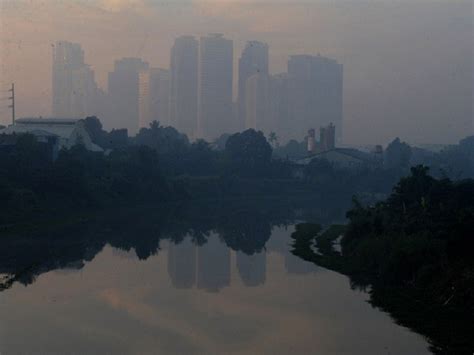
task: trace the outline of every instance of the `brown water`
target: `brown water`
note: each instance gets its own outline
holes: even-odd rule
[[[37,271],[37,279],[25,286],[18,282],[0,294],[0,351],[1,355],[16,354],[415,354],[428,354],[427,342],[420,336],[394,323],[388,315],[367,304],[368,294],[350,288],[349,280],[344,276],[303,261],[290,253],[289,237],[294,227],[289,227],[271,227],[271,234],[262,251],[251,255],[231,249],[216,232],[211,232],[202,246],[196,246],[187,235],[181,242],[163,241],[157,253],[140,261],[133,248],[127,251],[106,245],[79,269],[75,265],[52,267]]]

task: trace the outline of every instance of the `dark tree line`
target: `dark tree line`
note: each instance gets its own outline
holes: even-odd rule
[[[51,160],[51,152],[47,145],[36,141],[34,136],[26,134],[15,137],[16,143],[12,149],[0,148],[0,196],[3,202],[0,206],[0,225],[14,223],[36,215],[51,215],[52,209],[63,212],[105,206],[117,203],[172,201],[194,198],[223,198],[236,196],[314,194],[324,197],[347,196],[366,193],[371,197],[388,192],[398,178],[407,174],[413,149],[396,139],[386,150],[387,167],[376,169],[363,168],[356,171],[341,169],[325,161],[317,160],[302,169],[286,158],[276,158],[272,147],[263,134],[254,130],[249,130],[231,135],[223,135],[213,144],[200,140],[191,143],[186,136],[171,127],[164,127],[155,121],[147,128],[142,128],[136,136],[128,137],[126,130],[105,131],[97,117],[87,117],[83,123],[93,142],[105,149],[103,154],[88,151],[81,145],[60,152],[56,160]],[[472,165],[472,138],[468,139],[431,159],[444,171],[448,170],[439,161],[450,161],[452,166],[464,167],[462,173],[467,174]],[[296,144],[299,150],[302,144]],[[287,146],[295,145],[292,141]]]
[[[474,249],[474,180],[468,179],[453,181],[447,178],[437,179],[429,175],[427,166],[411,167],[411,175],[400,179],[387,199],[366,207],[356,200],[347,214],[349,222],[343,231],[331,235],[331,230],[319,235],[320,227],[301,226],[295,234],[294,253],[323,266],[348,274],[353,284],[360,287],[371,286],[371,303],[389,312],[399,322],[429,337],[432,351],[439,354],[452,353],[472,353],[474,346],[472,335],[474,331],[474,259],[471,254]],[[327,247],[342,233],[341,253]],[[311,248],[314,238],[322,255],[315,254]]]

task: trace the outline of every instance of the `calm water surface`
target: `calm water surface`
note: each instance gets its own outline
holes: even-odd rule
[[[0,293],[0,351],[1,355],[14,354],[423,354],[428,353],[426,341],[419,335],[395,324],[388,315],[369,306],[367,293],[351,289],[348,278],[306,262],[291,254],[289,244],[294,224],[283,226],[270,225],[261,249],[245,247],[245,233],[229,239],[228,230],[226,239],[216,230],[207,233],[204,239],[185,234],[173,239],[161,240],[155,252],[144,255],[139,246],[118,248],[105,243],[81,261],[40,266],[35,279],[14,283],[12,287]],[[131,241],[139,236],[130,234]]]

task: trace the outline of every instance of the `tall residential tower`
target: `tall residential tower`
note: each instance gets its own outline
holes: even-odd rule
[[[140,72],[148,71],[149,65],[140,58],[123,58],[115,62],[114,71],[109,73],[108,80],[108,89],[110,110],[108,120],[108,124],[113,127],[120,128],[126,128],[130,134],[134,134],[138,132],[139,126],[139,105],[140,91],[145,92],[145,88],[140,89]]]
[[[239,130],[243,128],[243,123],[248,120],[246,113],[246,104],[247,96],[246,92],[247,84],[247,80],[252,76],[259,73],[261,78],[269,75],[269,54],[268,45],[265,43],[257,41],[248,41],[242,53],[238,65],[238,111],[240,127],[238,127]]]
[[[228,39],[224,38],[222,34],[212,34],[205,37],[201,37],[200,42],[199,81],[198,120],[198,133],[199,137],[209,140],[213,140],[223,133],[228,133],[236,130],[233,118],[232,109],[233,67],[233,41]]]
[[[157,120],[161,125],[166,126],[170,125],[169,116],[169,103],[170,99],[169,95],[170,79],[169,70],[158,68],[151,68],[148,70],[142,70],[139,74],[139,127],[149,127],[150,123]]]
[[[198,97],[198,41],[192,36],[181,36],[176,39],[171,50],[170,67],[170,101],[169,108],[170,116],[169,123],[180,131],[188,135],[190,139],[195,138],[197,127]]]
[[[343,115],[342,107],[343,91],[343,66],[332,59],[321,56],[299,55],[290,56],[288,63],[289,117],[292,129],[289,133],[290,138],[299,138],[305,135],[308,128],[319,126],[325,126],[332,122],[337,127],[336,134],[336,139],[340,141]]]
[[[94,73],[84,61],[84,52],[79,44],[63,41],[57,41],[53,47],[52,60],[52,115],[56,117],[69,118],[82,118],[88,115],[97,115],[99,90],[94,79]]]

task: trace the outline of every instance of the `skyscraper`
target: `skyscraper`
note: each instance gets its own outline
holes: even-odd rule
[[[97,106],[98,102],[97,97],[99,90],[95,82],[94,73],[84,61],[84,52],[79,44],[63,41],[59,41],[53,46],[52,61],[52,115],[56,117],[71,118],[82,118],[88,115],[97,115],[99,110]]]
[[[147,71],[149,67],[147,63],[138,58],[123,58],[115,61],[114,71],[109,73],[108,80],[109,105],[110,109],[108,120],[109,125],[116,128],[124,128],[128,129],[129,133],[133,134],[137,133],[139,126],[139,78],[140,72]]]
[[[269,116],[274,127],[272,131],[276,132],[279,137],[284,141],[288,140],[291,137],[289,133],[292,129],[291,125],[288,119],[288,112],[289,108],[288,106],[289,100],[288,93],[288,77],[287,73],[278,73],[280,74],[271,75],[269,79]]]
[[[162,68],[154,68],[150,70],[150,91],[151,95],[150,110],[151,120],[157,120],[163,125],[167,126],[170,125],[170,110],[169,106],[170,100],[170,71]]]
[[[170,78],[169,71],[161,68],[151,68],[148,70],[142,70],[139,74],[139,128],[148,127],[151,122],[156,120],[165,126],[170,125],[169,118],[169,92]]]
[[[198,133],[201,138],[212,140],[216,138],[223,133],[235,131],[232,120],[232,104],[233,60],[233,41],[225,38],[220,34],[212,34],[205,37],[201,37],[200,42],[199,81],[198,120]]]
[[[343,71],[342,65],[332,59],[320,56],[300,55],[295,55],[290,57],[288,62],[289,90],[289,118],[291,125],[290,138],[301,138],[306,132],[308,128],[319,126],[325,126],[332,122],[337,128],[336,135],[336,139],[340,140],[341,136],[342,119]]]
[[[188,135],[190,139],[195,138],[197,126],[198,98],[198,41],[192,36],[181,36],[176,39],[171,50],[170,67],[170,103],[169,107],[170,115],[169,123],[180,131]]]
[[[274,130],[270,121],[269,110],[269,88],[268,75],[261,73],[256,73],[248,78],[246,82],[246,87],[245,91],[246,99],[244,107],[245,107],[245,129],[250,129],[250,128],[261,131],[268,135],[272,131]]]
[[[139,129],[149,126],[150,118],[151,114],[150,113],[151,100],[150,93],[150,70],[143,70],[139,72],[139,81],[138,90],[139,88],[138,97],[138,118],[139,124],[138,122]]]
[[[265,43],[257,41],[249,41],[242,52],[238,66],[238,101],[239,121],[240,125],[239,130],[243,129],[243,124],[246,120],[246,106],[247,94],[246,96],[247,79],[256,74],[262,74],[268,76],[269,72],[269,54],[268,45]]]

